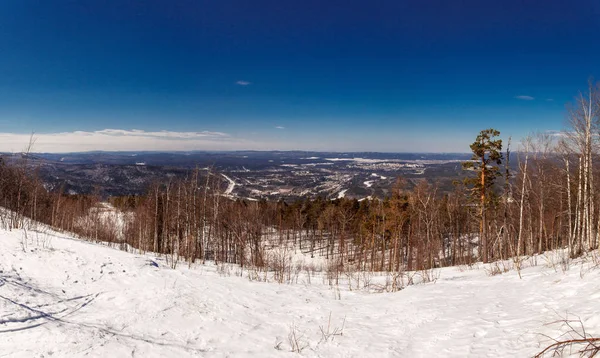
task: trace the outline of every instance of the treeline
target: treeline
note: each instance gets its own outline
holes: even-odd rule
[[[440,196],[434,186],[422,181],[411,191],[404,191],[404,181],[400,179],[394,188],[394,195],[384,200],[326,199],[322,198],[308,199],[289,204],[285,202],[252,201],[225,197],[219,191],[200,186],[198,178],[205,178],[197,172],[186,180],[154,185],[146,196],[135,198],[113,198],[112,203],[119,208],[128,207],[135,201],[132,218],[127,228],[124,240],[130,245],[144,251],[161,252],[177,259],[225,262],[256,266],[263,266],[269,263],[268,253],[275,247],[296,248],[308,255],[318,255],[333,260],[342,268],[346,265],[362,270],[393,271],[472,262],[475,237],[470,227],[469,208],[461,192]],[[218,188],[220,179],[217,175],[208,174],[208,188]]]
[[[455,191],[443,194],[435,184],[423,180],[409,190],[404,180],[399,178],[389,198],[359,201],[352,199],[327,200],[323,198],[301,200],[294,203],[255,201],[226,198],[220,192],[220,177],[214,173],[207,176],[196,172],[185,180],[154,185],[143,198],[127,199],[127,207],[135,213],[125,236],[128,244],[146,250],[178,256],[189,261],[212,260],[257,266],[266,265],[269,259],[265,255],[274,245],[290,245],[312,255],[322,255],[334,261],[341,268],[348,266],[356,269],[384,271],[413,270],[468,263],[478,260],[489,261],[539,253],[564,247],[572,257],[597,247],[600,230],[599,197],[594,187],[598,174],[593,165],[598,145],[600,102],[598,87],[591,83],[587,92],[579,95],[574,103],[570,105],[568,129],[559,133],[540,133],[524,138],[515,152],[511,154],[510,142],[504,147],[497,130],[489,129],[481,132],[471,146],[474,158],[465,164],[467,179],[455,183]],[[519,169],[511,171],[510,161],[516,161]],[[114,199],[114,203],[121,208],[123,199]]]
[[[51,226],[58,229],[84,234],[84,229],[80,224],[82,219],[100,200],[99,196],[89,195],[69,195],[64,193],[62,189],[55,192],[48,191],[34,169],[32,171],[27,162],[28,153],[23,153],[20,160],[8,163],[0,157],[0,207],[7,209],[0,212],[0,224],[7,229],[18,229],[30,227],[31,222],[28,218]]]
[[[482,174],[473,168],[466,181],[456,181],[454,192],[442,193],[436,184],[421,180],[410,186],[404,178],[398,179],[389,198],[372,200],[309,198],[291,203],[232,199],[222,194],[222,180],[218,174],[196,171],[186,179],[154,184],[145,196],[112,198],[111,203],[118,208],[133,213],[123,238],[127,244],[145,251],[159,252],[168,255],[173,263],[181,259],[190,262],[210,260],[260,267],[273,264],[269,254],[273,248],[282,247],[300,250],[306,255],[322,256],[334,263],[339,270],[402,271],[472,263],[479,260],[489,261],[523,255],[528,255],[559,248],[572,247],[573,256],[595,246],[592,240],[589,245],[573,240],[577,189],[573,184],[579,181],[579,172],[570,167],[573,206],[569,212],[567,174],[564,165],[576,161],[578,156],[571,154],[561,157],[551,151],[536,150],[554,143],[553,136],[542,134],[528,140],[536,152],[515,154],[513,160],[521,161],[518,172],[506,172],[509,166],[502,162],[497,179],[489,172],[491,164],[486,164],[485,200],[481,205],[481,189],[472,183],[479,182]],[[510,151],[505,151],[501,157],[510,159]]]
[[[396,272],[470,263],[480,260],[486,262],[562,248],[572,257],[597,248],[600,231],[600,198],[594,185],[598,180],[598,171],[595,165],[599,140],[600,91],[591,83],[587,92],[581,94],[569,108],[569,129],[558,133],[541,133],[526,137],[511,153],[511,142],[503,143],[495,129],[482,130],[471,145],[473,159],[464,164],[466,179],[456,181],[453,192],[441,192],[436,184],[422,180],[409,187],[403,178],[398,179],[389,198],[372,200],[309,198],[291,203],[259,201],[224,196],[222,176],[212,171],[195,170],[185,179],[153,184],[143,196],[110,198],[112,205],[128,214],[108,222],[109,213],[100,209],[98,197],[92,196],[77,196],[48,192],[25,165],[0,165],[0,204],[18,215],[10,221],[13,227],[19,227],[19,217],[27,216],[58,228],[75,232],[90,239],[118,243],[122,249],[137,249],[166,255],[173,266],[182,261],[199,262],[212,261],[273,269],[289,263],[281,262],[280,251],[299,250],[306,255],[326,257],[330,266],[339,272],[354,270]]]

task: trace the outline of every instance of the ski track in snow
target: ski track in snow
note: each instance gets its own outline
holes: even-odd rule
[[[345,197],[346,193],[349,189],[345,189],[343,190],[342,190],[338,193],[337,198],[337,199],[341,199]]]
[[[231,195],[234,189],[236,184],[231,178],[224,174],[221,175],[228,181],[228,186],[224,193],[224,195]]]
[[[340,285],[340,299],[336,299],[336,293],[319,278],[313,276],[311,284],[284,284],[251,282],[245,277],[219,275],[214,265],[197,265],[190,269],[182,262],[175,271],[155,256],[133,254],[82,241],[51,231],[44,233],[28,232],[29,241],[23,246],[23,232],[0,230],[0,357],[192,357],[294,357],[287,339],[291,324],[296,326],[301,340],[309,346],[300,355],[310,357],[523,357],[535,355],[548,340],[540,334],[556,337],[562,332],[556,327],[544,324],[559,319],[566,312],[578,315],[583,321],[589,334],[600,335],[600,269],[590,270],[581,279],[579,266],[573,265],[566,274],[540,264],[523,270],[521,280],[515,271],[489,278],[483,268],[462,271],[455,267],[441,269],[436,283],[414,285],[395,293],[368,293],[361,291],[349,291],[346,285]],[[340,327],[345,316],[344,334],[328,342],[320,342],[320,326],[326,327],[330,312],[332,328]]]

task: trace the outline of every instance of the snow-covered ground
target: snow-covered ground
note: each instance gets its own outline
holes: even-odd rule
[[[231,179],[231,178],[224,174],[221,175],[228,181],[228,186],[224,193],[226,196],[232,195],[234,189],[236,185],[235,181]]]
[[[437,282],[413,285],[394,293],[371,293],[349,289],[345,283],[333,288],[314,276],[310,284],[302,276],[297,284],[250,282],[245,272],[242,277],[235,276],[236,268],[218,269],[214,264],[196,265],[190,269],[183,263],[171,270],[163,260],[150,255],[133,254],[82,241],[48,230],[44,233],[0,230],[0,357],[245,357],[293,356],[290,335],[294,333],[303,357],[529,357],[551,342],[543,336],[558,337],[563,331],[558,325],[545,325],[568,314],[580,316],[589,334],[600,335],[600,269],[588,268],[592,263],[575,262],[565,273],[559,266],[551,267],[547,262],[556,260],[538,257],[538,265],[523,269],[522,280],[514,270],[493,277],[484,266],[447,268],[436,271]],[[344,333],[324,339],[321,328],[326,331],[329,323],[329,333]]]
[[[388,177],[384,176],[374,173],[372,173],[371,176],[376,177],[378,177],[382,179],[382,180],[386,180],[387,178]]]

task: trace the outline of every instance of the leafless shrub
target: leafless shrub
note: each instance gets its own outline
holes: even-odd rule
[[[221,262],[217,264],[217,271],[220,276],[224,276],[228,277],[231,276],[231,266],[230,264]]]
[[[396,292],[401,290],[405,287],[404,278],[408,276],[404,272],[401,271],[397,272],[385,272],[385,282],[382,284],[369,284],[368,286],[364,286],[371,292],[379,293],[388,292]],[[411,282],[413,282],[412,279],[411,277]]]
[[[600,253],[597,251],[592,251],[590,254],[592,261],[594,265],[593,267],[596,268],[600,267]]]
[[[561,255],[560,264],[561,269],[563,273],[565,273],[569,270],[570,266],[570,259],[567,253],[567,255],[562,254],[564,255]]]
[[[334,285],[336,286],[331,286],[331,287],[334,297],[335,300],[341,300],[341,293],[340,289],[338,285]]]
[[[346,280],[348,284],[348,291],[352,291],[354,286],[357,290],[360,283],[360,276],[353,270],[347,270],[344,272]]]
[[[546,324],[549,325],[558,325],[562,328],[566,328],[567,332],[563,333],[557,340],[544,334],[544,336],[554,342],[549,345],[537,354],[536,353],[535,358],[540,358],[548,356],[562,356],[564,352],[570,355],[577,354],[581,357],[596,357],[600,352],[600,337],[593,337],[587,333],[583,324],[580,318],[574,319],[567,318]]]
[[[339,283],[340,274],[343,272],[343,267],[340,261],[341,260],[333,259],[328,263],[326,274],[326,277],[329,285],[331,286],[336,285],[336,287]]]
[[[27,252],[28,240],[27,228],[23,227],[23,234],[21,237],[20,244],[23,252]]]
[[[8,229],[8,216],[6,210],[0,210],[0,227],[4,229]]]
[[[309,347],[309,343],[306,340],[304,332],[301,332],[294,322],[290,326],[290,331],[288,335],[288,342],[290,345],[292,352],[301,353],[305,348]]]
[[[590,269],[595,269],[600,268],[600,251],[596,250],[589,252],[589,258],[591,261]]]
[[[52,238],[51,236],[47,234],[47,229],[42,229],[42,227],[39,227],[38,230],[34,231],[36,238],[36,244],[44,249],[51,249],[52,247]]]
[[[303,270],[303,264],[299,262],[293,266],[294,271],[293,269],[292,275],[293,274],[292,278],[289,283],[295,283],[297,284],[301,273]]]
[[[371,287],[372,277],[372,272],[368,271],[361,271],[357,276],[360,278],[362,278],[362,287],[366,289],[368,289]]]
[[[560,250],[557,251],[549,252],[542,256],[545,261],[547,267],[553,268],[555,272],[558,272],[559,267],[563,273],[566,273],[570,267],[570,260],[568,252]]]
[[[495,262],[490,264],[484,269],[487,275],[489,276],[493,276],[498,275],[509,272],[512,268],[510,264],[510,262],[501,261],[497,261]]]
[[[252,266],[247,270],[247,278],[251,281],[263,282],[267,282],[268,278],[267,273],[269,272],[265,269],[260,267]]]
[[[459,265],[456,267],[459,272],[464,272],[468,270],[472,270],[473,269],[472,265]]]
[[[277,350],[282,350],[281,346],[283,342],[281,341],[276,341],[276,343],[274,347]]]
[[[291,279],[292,264],[290,255],[285,244],[284,246],[276,250],[272,254],[268,255],[266,259],[270,268],[273,272],[274,278],[275,281],[281,284],[285,282],[290,283]]]
[[[396,292],[403,289],[405,287],[404,284],[404,272],[400,271],[401,272],[393,272],[390,274],[391,278],[391,292]]]
[[[587,254],[581,257],[580,274],[580,278],[583,278],[587,273],[600,267],[600,253],[597,251],[592,251]]]
[[[498,264],[496,263],[497,264],[492,264],[485,269],[485,271],[488,276],[492,276],[499,275],[503,273]]]
[[[306,277],[307,281],[306,283],[310,285],[311,283],[311,278],[314,274],[316,270],[314,264],[311,263],[311,264],[304,266],[304,269],[306,273]]]
[[[165,255],[165,259],[167,263],[171,268],[172,269],[176,269],[177,265],[179,261],[179,256],[176,249],[172,251],[171,254],[167,254]]]
[[[513,259],[513,264],[517,272],[520,279],[522,278],[521,269],[522,271],[522,261],[520,257],[516,256]]]
[[[319,326],[321,334],[321,339],[319,343],[328,342],[333,340],[336,336],[342,336],[345,324],[346,319],[345,315],[342,322],[341,327],[331,327],[331,319],[332,313],[330,312],[326,328],[325,326]]]
[[[436,282],[440,275],[440,271],[433,268],[429,269],[427,269],[419,271],[418,272],[418,273],[421,278],[421,283],[429,283],[433,282],[434,283]]]

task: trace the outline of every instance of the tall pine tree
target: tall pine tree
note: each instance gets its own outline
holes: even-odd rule
[[[486,220],[486,212],[489,205],[494,197],[492,189],[496,178],[500,175],[500,171],[499,167],[502,163],[502,139],[495,139],[501,134],[497,130],[490,128],[481,131],[474,142],[470,146],[473,155],[471,161],[463,163],[463,168],[473,170],[478,174],[476,176],[465,179],[465,183],[472,188],[472,194],[474,199],[479,201],[480,236],[481,250],[480,254],[484,262],[488,262],[488,257],[489,251],[487,239]]]

